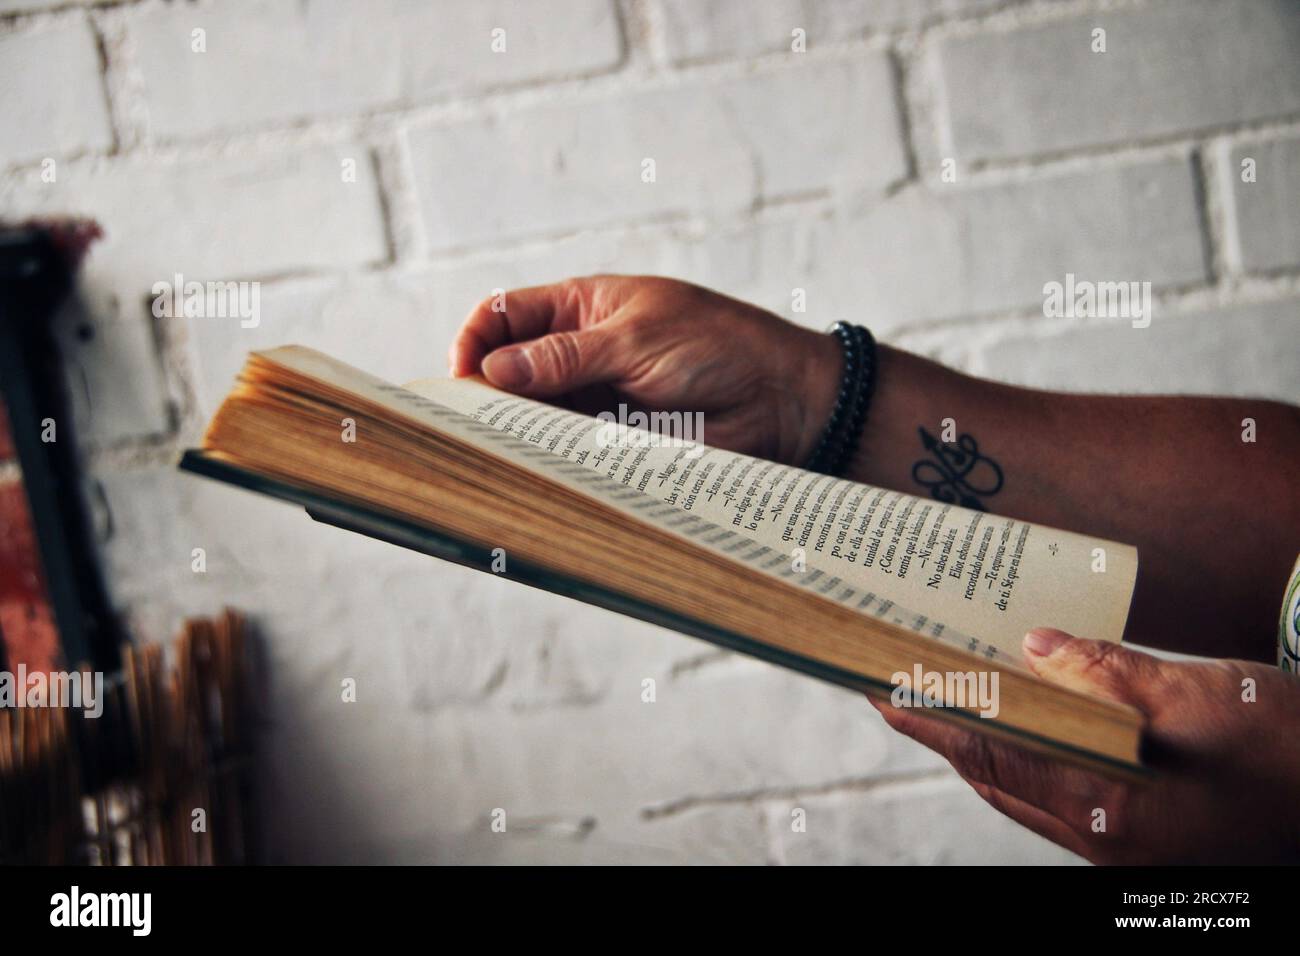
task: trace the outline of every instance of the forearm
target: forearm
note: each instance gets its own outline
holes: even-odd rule
[[[1300,547],[1300,409],[1266,401],[1171,397],[1131,397],[1075,395],[1021,389],[968,377],[908,353],[880,347],[877,390],[850,476],[860,481],[925,495],[953,493],[941,480],[942,468],[917,465],[937,458],[923,443],[922,429],[936,441],[970,436],[983,457],[975,498],[986,510],[1135,545],[1140,553],[1139,577],[1128,633],[1145,643],[1192,653],[1272,660],[1278,607],[1288,571]],[[1255,419],[1255,442],[1242,441],[1244,418]]]

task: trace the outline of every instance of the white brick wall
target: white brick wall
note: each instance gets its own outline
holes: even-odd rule
[[[459,0],[318,0],[305,4],[265,0],[225,0],[205,7],[146,4],[132,11],[129,22],[153,133],[163,140],[311,119],[325,119],[425,103],[441,96],[604,71],[617,65],[623,49],[612,0],[501,0],[491,3],[464,3]],[[505,53],[493,54],[485,43],[466,42],[468,37],[485,38],[496,27],[507,28]],[[192,53],[194,30],[202,30],[208,48],[202,56]]]
[[[1291,0],[1168,0],[1136,9],[1097,10],[1024,29],[955,35],[936,46],[942,92],[948,104],[953,149],[970,161],[1046,153],[1194,133],[1204,129],[1286,117],[1300,111],[1300,60],[1295,54],[1300,38],[1300,23]],[[1094,31],[1103,31],[1104,52],[1094,52]]]
[[[1234,265],[1247,272],[1264,272],[1293,269],[1300,264],[1300,218],[1294,214],[1300,203],[1300,139],[1291,138],[1283,140],[1244,142],[1224,151],[1228,158],[1223,170],[1228,183],[1226,202],[1232,211],[1233,228],[1229,235],[1229,255]],[[1244,182],[1243,175],[1250,167],[1255,166],[1255,182]]]
[[[49,155],[108,149],[113,141],[106,101],[100,78],[101,66],[94,33],[84,16],[77,15],[34,24],[26,30],[20,26],[0,38],[0,154],[14,160],[32,160]]]
[[[853,39],[871,32],[921,24],[947,13],[968,12],[997,6],[996,0],[833,0],[827,3],[816,0],[712,0],[704,4],[695,0],[655,0],[654,9],[662,19],[661,46],[667,59],[677,64],[731,56],[750,55],[790,48],[800,29],[806,47]]]
[[[269,843],[276,859],[426,862],[1061,862],[1073,859],[985,809],[931,754],[892,734],[860,699],[678,637],[314,524],[293,509],[175,473],[174,454],[192,443],[248,350],[292,340],[320,347],[395,380],[440,373],[448,341],[467,308],[493,290],[594,271],[655,272],[701,281],[818,328],[839,317],[864,318],[886,338],[984,375],[1059,388],[1250,393],[1300,401],[1300,136],[1300,6],[1272,0],[716,0],[381,0],[227,0],[223,2],[0,0],[0,216],[84,212],[107,231],[87,263],[79,299],[62,318],[114,602],[143,638],[165,639],[183,615],[239,605],[258,621],[272,667],[263,773]],[[1041,287],[1065,277],[1151,282],[1157,299],[1154,324],[1044,318]],[[188,279],[261,280],[261,323],[151,317],[150,287],[180,272]],[[339,703],[341,678],[358,679],[358,703]],[[508,810],[508,835],[488,831],[494,807]],[[639,702],[642,678],[658,680],[658,704]],[[191,548],[207,549],[208,574],[190,572]],[[807,833],[789,830],[794,807],[808,812]],[[807,290],[808,312],[791,313],[793,289]],[[1095,28],[1106,30],[1106,52],[1092,51]]]
[[[438,249],[621,222],[694,215],[712,218],[742,213],[759,203],[823,191],[885,186],[905,176],[906,168],[889,67],[885,55],[873,52],[850,59],[714,81],[680,83],[663,89],[621,93],[589,101],[568,101],[452,124],[414,128],[407,136],[429,244]],[[854,121],[838,125],[808,121],[826,98],[853,105]],[[641,189],[629,190],[629,171]]]

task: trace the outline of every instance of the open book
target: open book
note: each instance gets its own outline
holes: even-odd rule
[[[1138,770],[1142,716],[1133,708],[1053,686],[1023,665],[1019,643],[1028,628],[1045,624],[1095,639],[1121,640],[1138,562],[1130,547],[821,475],[689,442],[670,440],[498,391],[480,381],[433,379],[397,387],[310,349],[291,346],[253,354],[206,432],[202,450],[187,452],[181,467],[303,504],[312,517],[676,629],[799,671],[906,705],[1071,760],[1122,773]]]

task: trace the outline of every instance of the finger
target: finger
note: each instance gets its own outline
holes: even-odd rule
[[[948,758],[959,775],[991,806],[1040,835],[1080,855],[1092,859],[1086,833],[1102,794],[1114,784],[1078,769],[1050,761],[920,713],[898,708],[886,701],[871,700],[891,726]]]
[[[1064,821],[1083,821],[1096,803],[1098,793],[1110,784],[1095,775],[944,720],[923,709],[900,708],[886,701],[872,701],[890,726],[944,756],[967,782],[994,788]]]
[[[483,374],[494,386],[535,398],[546,398],[571,392],[578,389],[617,381],[633,360],[628,345],[609,326],[597,326],[585,330],[553,332],[527,343],[499,348],[491,352],[482,363]]]
[[[514,290],[490,297],[478,303],[466,318],[452,343],[449,354],[451,374],[458,376],[471,374],[480,370],[480,364],[487,355],[501,346],[534,339],[553,331],[571,330],[577,328],[582,318],[583,299],[577,290],[577,283],[571,281]]]
[[[1036,674],[1060,686],[1131,705],[1151,716],[1168,696],[1168,664],[1150,655],[1130,650],[1116,643],[1076,638],[1062,631],[1050,628],[1037,628],[1026,634],[1023,644],[1026,662]]]

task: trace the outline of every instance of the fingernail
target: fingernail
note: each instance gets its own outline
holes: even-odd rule
[[[484,374],[495,384],[508,389],[518,389],[526,386],[531,382],[533,375],[532,363],[525,348],[508,348],[493,352],[484,360],[483,367]]]
[[[1037,628],[1028,632],[1023,639],[1023,647],[1026,652],[1038,656],[1048,656],[1064,643],[1070,639],[1069,635],[1061,631],[1049,628]]]

